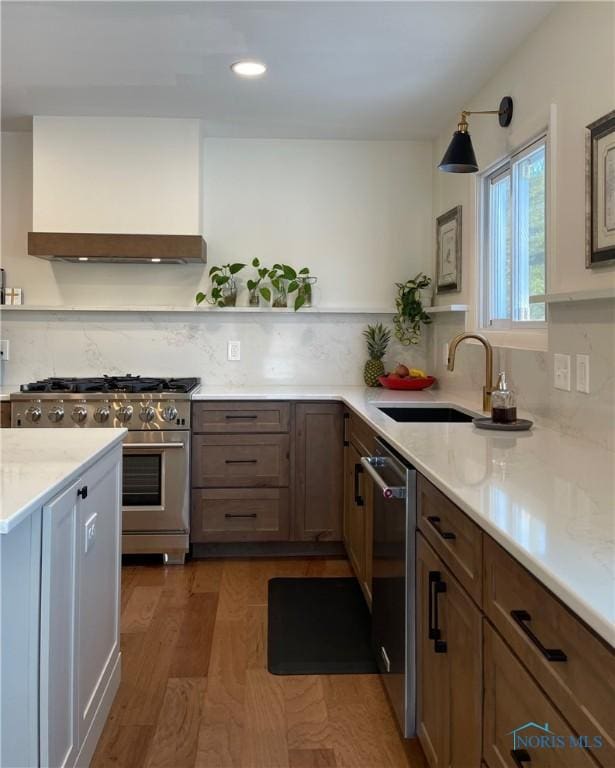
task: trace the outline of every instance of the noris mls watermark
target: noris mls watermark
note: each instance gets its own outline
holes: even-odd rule
[[[603,745],[603,738],[598,735],[571,735],[565,736],[559,735],[551,730],[548,723],[540,724],[529,721],[508,732],[512,737],[514,750],[527,749],[600,749]]]

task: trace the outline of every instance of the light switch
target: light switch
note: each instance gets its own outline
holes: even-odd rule
[[[571,391],[571,359],[570,355],[555,353],[554,356],[554,387],[561,390],[567,391]]]
[[[576,391],[588,394],[590,393],[590,362],[589,355],[585,354],[576,354]]]
[[[229,361],[239,361],[241,357],[241,345],[240,341],[230,341],[229,339],[227,349],[227,357]]]
[[[85,554],[94,546],[96,535],[96,523],[97,513],[93,513],[88,519],[85,524]]]

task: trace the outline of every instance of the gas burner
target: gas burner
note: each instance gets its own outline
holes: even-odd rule
[[[200,380],[196,378],[166,378],[133,376],[128,374],[124,376],[110,376],[78,378],[69,377],[65,378],[55,377],[25,384],[20,387],[21,392],[36,393],[166,393],[178,393],[185,394],[190,392],[198,386]]]

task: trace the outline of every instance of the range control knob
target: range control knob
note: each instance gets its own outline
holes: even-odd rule
[[[31,406],[26,409],[25,414],[26,419],[30,422],[35,423],[41,420],[42,413],[42,409],[38,406]]]
[[[72,420],[77,423],[83,423],[87,417],[87,407],[84,405],[78,405],[73,408],[71,415]]]
[[[156,412],[154,408],[150,405],[143,407],[140,412],[139,416],[142,421],[146,423],[150,422],[155,418]]]
[[[94,418],[97,423],[102,423],[106,422],[109,418],[110,414],[110,410],[108,406],[101,406],[96,409],[94,413]]]
[[[121,423],[127,423],[131,419],[133,412],[133,407],[130,405],[123,405],[118,409],[117,416]]]
[[[162,417],[164,421],[171,422],[175,421],[178,415],[178,411],[176,407],[172,405],[169,405],[162,410]]]
[[[51,422],[56,423],[60,422],[64,416],[64,410],[63,406],[58,405],[51,408],[48,413],[48,418]]]

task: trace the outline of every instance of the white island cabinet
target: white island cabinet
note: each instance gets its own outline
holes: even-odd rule
[[[7,768],[22,766],[88,766],[120,681],[119,608],[121,544],[121,441],[126,430],[95,429],[91,430],[5,430],[0,439],[1,460],[0,567],[0,767]]]

